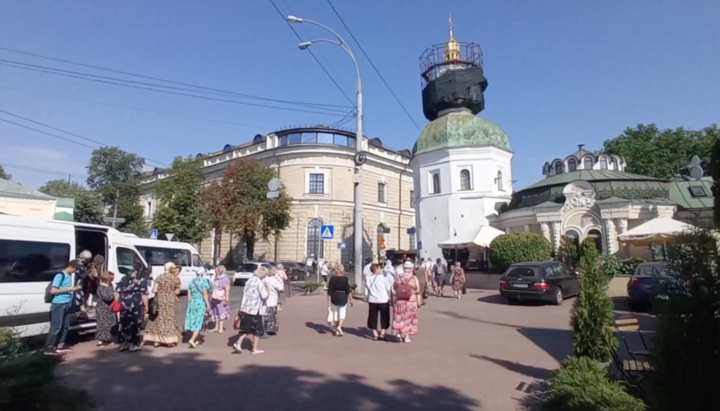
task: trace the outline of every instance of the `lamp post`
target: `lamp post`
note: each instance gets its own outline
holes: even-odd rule
[[[357,124],[355,146],[354,191],[354,279],[359,291],[363,291],[362,270],[363,266],[362,255],[363,242],[362,227],[362,186],[361,167],[365,160],[362,150],[362,143],[363,139],[362,128],[362,97],[361,80],[359,68],[356,58],[347,43],[343,40],[341,36],[328,27],[320,23],[295,16],[289,15],[286,20],[290,23],[306,23],[318,26],[326,30],[335,36],[337,40],[327,39],[321,39],[301,42],[298,47],[302,50],[307,50],[313,43],[331,43],[339,46],[349,54],[355,66],[357,78],[357,94],[356,110]]]

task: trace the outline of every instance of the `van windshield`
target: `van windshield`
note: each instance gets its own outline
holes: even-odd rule
[[[248,272],[252,273],[253,272],[258,268],[256,264],[244,264],[239,267],[238,271],[244,272]]]
[[[505,275],[505,277],[512,278],[526,278],[535,277],[535,268],[531,267],[512,267]]]
[[[181,267],[190,267],[191,255],[190,251],[181,249],[175,249],[159,247],[141,246],[139,245],[135,247],[143,256],[147,263],[151,266],[163,266],[167,262],[172,262]]]

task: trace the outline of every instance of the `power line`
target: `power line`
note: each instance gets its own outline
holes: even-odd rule
[[[15,122],[6,119],[0,118],[0,122],[1,121],[23,128],[37,132],[46,135],[68,142],[91,149],[95,149],[95,147],[82,143],[69,139],[50,133],[31,127]]]
[[[84,175],[79,175],[65,172],[48,170],[31,167],[19,165],[11,164],[4,162],[0,164],[5,167],[22,170],[26,171],[30,171],[48,174],[62,176],[64,177],[67,176],[82,178],[87,177]]]
[[[326,0],[329,5],[342,24],[348,32],[360,50],[366,58],[385,86],[400,106],[407,116],[416,127],[419,131],[421,128],[417,123],[389,85],[363,48],[343,19],[333,5],[330,0]]]
[[[353,107],[356,107],[354,103],[336,81],[320,61],[315,55],[312,50],[308,49],[308,50],[313,58],[336,87],[343,95]],[[271,4],[283,20],[293,32],[298,39],[302,42],[303,40],[301,36],[297,32],[293,26],[286,20],[286,16],[282,13],[273,0],[269,0]]]
[[[140,78],[190,87],[197,89],[211,91],[217,93],[232,95],[247,98],[280,103],[310,106],[325,107],[350,108],[347,106],[335,105],[331,104],[315,103],[276,99],[214,88],[205,86],[165,79],[157,77],[140,74],[114,69],[63,59],[4,47],[0,47],[1,50],[54,61],[115,73]]]
[[[343,113],[338,111],[327,111],[336,109],[326,108],[325,111],[318,111],[276,106],[225,99],[175,91],[158,89],[153,87],[172,88],[174,87],[158,85],[150,85],[151,87],[124,83],[140,83],[132,81],[69,71],[19,62],[14,62],[0,59],[0,65],[67,77],[130,88],[144,90],[173,95],[177,95],[205,100],[229,103],[257,107],[325,115],[338,115]],[[102,78],[108,78],[113,80],[111,81]]]

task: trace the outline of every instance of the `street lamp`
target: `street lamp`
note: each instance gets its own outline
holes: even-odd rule
[[[348,45],[340,35],[328,27],[320,23],[292,15],[287,15],[287,22],[296,24],[303,23],[307,23],[321,27],[335,36],[337,40],[321,39],[301,42],[298,47],[302,50],[307,50],[313,43],[331,43],[339,46],[349,54],[355,66],[357,78],[357,92],[356,113],[357,121],[355,145],[354,194],[354,281],[360,291],[363,289],[362,272],[363,265],[362,256],[363,241],[362,206],[362,188],[361,167],[366,157],[362,154],[362,143],[363,139],[362,128],[362,94],[360,73],[358,64],[353,52]]]

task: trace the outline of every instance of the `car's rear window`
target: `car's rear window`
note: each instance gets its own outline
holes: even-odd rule
[[[658,276],[656,275],[664,276],[668,275],[668,271],[666,265],[656,265],[640,265],[637,270],[636,275],[645,276]]]
[[[257,265],[255,264],[244,264],[239,267],[239,271],[248,272],[253,272],[257,269]]]
[[[514,278],[520,278],[535,277],[535,267],[525,267],[519,266],[521,267],[512,267],[505,275],[505,277]]]

